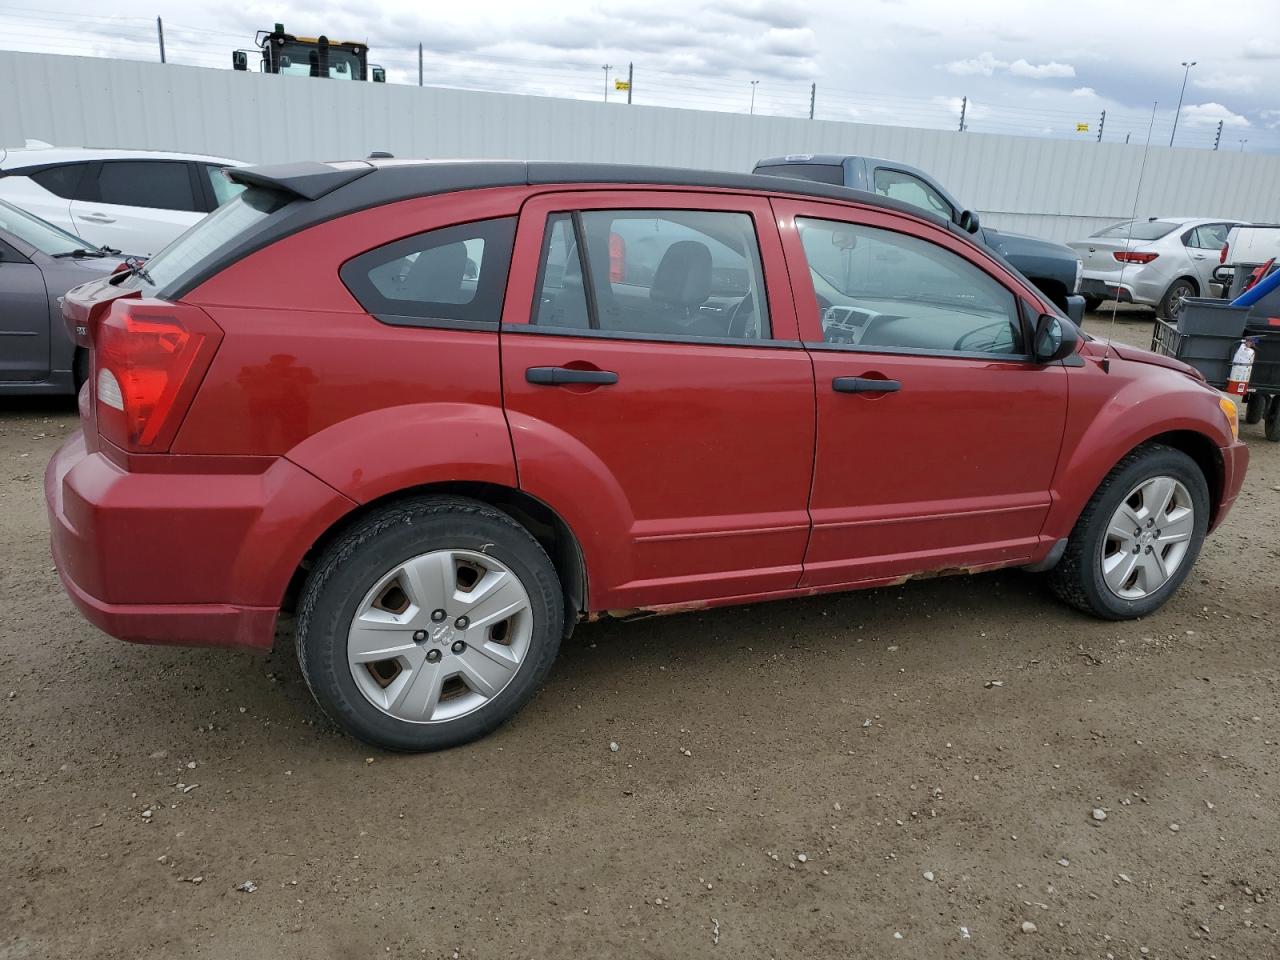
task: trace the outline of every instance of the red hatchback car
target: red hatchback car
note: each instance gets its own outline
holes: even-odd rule
[[[919,575],[1019,566],[1045,572],[1061,598],[1106,619],[1153,612],[1185,580],[1203,541],[1236,499],[1247,463],[1232,404],[1181,363],[1087,337],[1018,274],[951,225],[905,204],[828,185],[754,176],[568,163],[379,161],[239,168],[228,175],[248,188],[140,269],[79,287],[66,297],[65,320],[93,363],[81,400],[83,426],[47,467],[46,486],[55,560],[70,596],[92,622],[123,640],[269,649],[280,610],[296,609],[300,666],[320,705],[353,735],[394,750],[422,750],[460,743],[489,731],[529,700],[574,623],[594,613],[668,612],[898,583]]]

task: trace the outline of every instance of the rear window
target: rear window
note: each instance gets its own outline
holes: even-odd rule
[[[124,286],[155,287],[161,296],[168,296],[175,285],[203,262],[228,250],[241,238],[290,201],[290,196],[274,191],[255,188],[247,190],[226,203],[177,238],[145,264],[145,276],[133,276],[123,282]]]
[[[792,178],[835,185],[844,185],[844,171],[841,165],[809,163],[790,163],[756,167],[754,172],[759,174]]]
[[[1092,235],[1098,238],[1112,238],[1123,239],[1130,236],[1136,240],[1150,241],[1162,238],[1177,228],[1179,224],[1166,221],[1156,220],[1152,221],[1128,221],[1115,224]],[[1129,233],[1132,224],[1132,234]]]

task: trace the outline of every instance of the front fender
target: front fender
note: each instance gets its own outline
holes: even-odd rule
[[[421,403],[369,411],[331,425],[296,445],[286,457],[357,503],[366,503],[388,494],[426,484],[453,481],[483,482],[517,487],[516,469],[507,425],[501,409],[490,405],[463,403]]]
[[[1231,431],[1219,407],[1216,393],[1178,373],[1112,358],[1110,375],[1094,368],[1072,379],[1068,424],[1052,493],[1052,504],[1043,533],[1050,540],[1068,536],[1083,509],[1107,475],[1126,454],[1157,437],[1173,433],[1194,434],[1205,439],[1217,457],[1219,476],[1210,478],[1210,489],[1221,489],[1221,450],[1233,442]],[[1122,380],[1130,379],[1112,393],[1117,376]]]

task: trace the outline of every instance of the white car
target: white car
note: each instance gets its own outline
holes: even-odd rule
[[[1153,218],[1146,220],[1120,222],[1107,227],[1084,240],[1069,243],[1084,263],[1080,293],[1086,297],[1086,309],[1093,310],[1104,300],[1153,305],[1159,316],[1174,320],[1181,309],[1182,297],[1214,296],[1211,284],[1228,232],[1239,221],[1204,218]]]
[[[242,189],[225,178],[221,169],[244,164],[224,158],[178,153],[53,147],[28,141],[27,148],[0,150],[0,197],[82,238],[90,248],[104,247],[149,257]]]

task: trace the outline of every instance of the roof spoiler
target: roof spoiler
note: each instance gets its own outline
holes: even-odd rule
[[[303,199],[316,200],[370,173],[376,168],[372,164],[361,162],[345,163],[340,165],[323,163],[315,161],[302,161],[290,163],[243,167],[225,168],[224,173],[233,182],[246,186],[257,186],[292,194]]]

